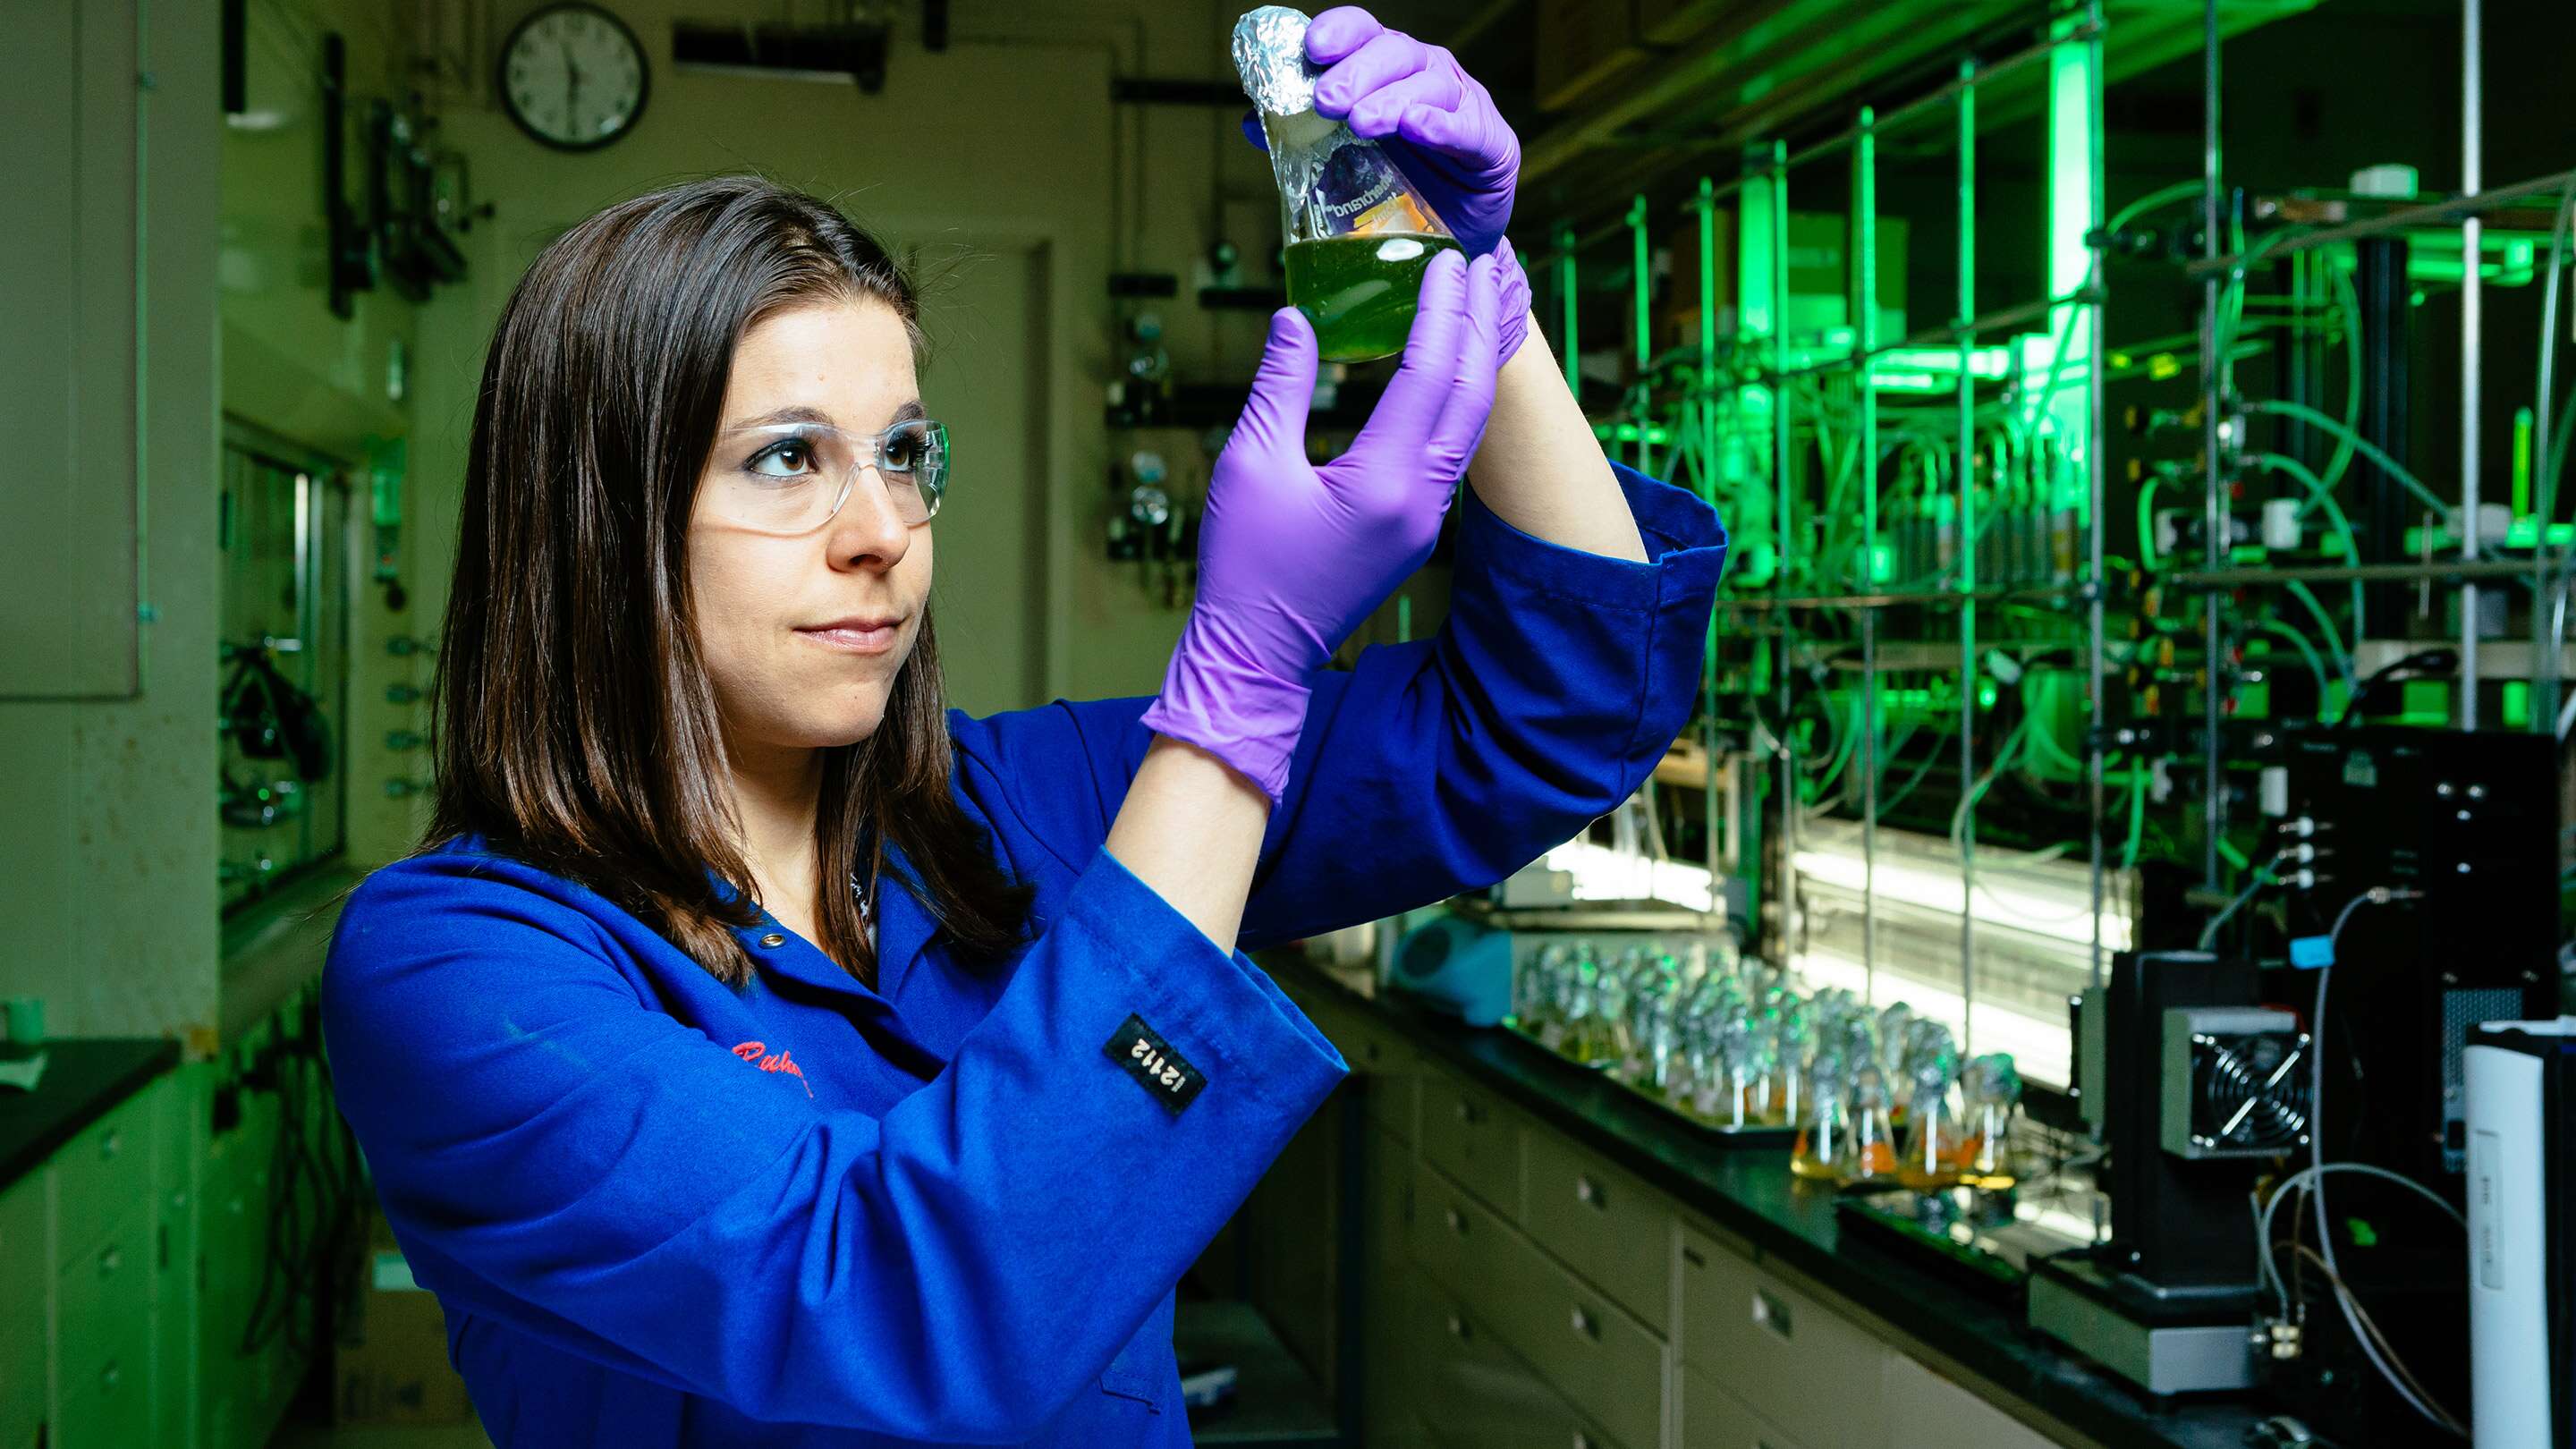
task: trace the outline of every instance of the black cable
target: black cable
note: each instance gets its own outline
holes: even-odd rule
[[[2459,654],[2454,647],[2437,647],[2406,655],[2374,672],[2359,682],[2333,728],[2344,727],[2360,717],[2362,704],[2374,689],[2401,676],[2450,677],[2459,671]]]

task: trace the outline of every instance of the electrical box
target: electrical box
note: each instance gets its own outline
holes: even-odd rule
[[[2289,901],[2292,935],[2323,934],[2346,903],[2375,885],[2421,891],[2421,899],[2360,907],[2338,939],[2324,1049],[2332,1060],[2357,1059],[2360,1076],[2341,1068],[2326,1075],[2330,1151],[2431,1180],[2461,1173],[2466,1163],[2465,1041],[2475,1023],[2555,1015],[2558,929],[2559,803],[2554,738],[2544,734],[2389,727],[2307,729],[2286,739],[2292,819],[2313,822],[2315,884]]]
[[[2186,1159],[2277,1156],[2305,1146],[2309,1140],[2309,1038],[2286,1011],[2234,1007],[2183,1007],[2166,1010],[2162,1025],[2163,1065],[2162,1144],[2165,1151]]]

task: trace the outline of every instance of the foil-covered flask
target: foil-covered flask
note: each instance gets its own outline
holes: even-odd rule
[[[1309,16],[1291,7],[1271,5],[1245,12],[1235,27],[1231,50],[1245,89],[1259,113],[1282,206],[1283,254],[1288,296],[1314,323],[1322,359],[1350,363],[1399,353],[1409,333],[1423,273],[1438,251],[1459,249],[1447,226],[1382,147],[1313,110],[1314,68],[1304,53]]]

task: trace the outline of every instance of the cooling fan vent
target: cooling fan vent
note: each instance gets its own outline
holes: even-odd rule
[[[2186,1008],[2169,1011],[2165,1019],[2162,1136],[2165,1149],[2185,1158],[2257,1157],[2284,1154],[2303,1148],[2309,1142],[2309,1039],[2286,1013],[2247,1008]]]

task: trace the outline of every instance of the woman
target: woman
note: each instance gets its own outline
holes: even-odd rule
[[[473,431],[459,560],[440,664],[438,812],[422,852],[375,874],[347,904],[325,975],[326,1030],[340,1097],[419,1282],[437,1292],[482,1423],[503,1445],[1187,1444],[1171,1337],[1174,1284],[1346,1068],[1238,948],[1360,922],[1499,879],[1633,791],[1686,716],[1723,543],[1703,504],[1605,463],[1526,316],[1526,287],[1501,240],[1516,149],[1481,91],[1439,53],[1344,9],[1312,27],[1325,105],[1400,149],[1475,256],[1434,265],[1400,369],[1351,452],[1318,470],[1303,457],[1315,339],[1297,311],[1277,313],[1249,403],[1211,478],[1198,595],[1160,695],[972,718],[944,712],[927,598],[947,447],[916,386],[914,294],[882,249],[822,203],[745,178],[686,185],[611,207],[553,243],[520,284],[495,333]],[[1471,456],[1451,622],[1434,641],[1366,652],[1353,672],[1320,672],[1333,647],[1425,556]]]

